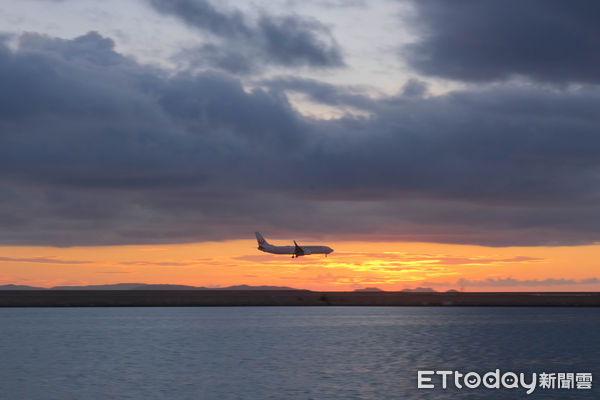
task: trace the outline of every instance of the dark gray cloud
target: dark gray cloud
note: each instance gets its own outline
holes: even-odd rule
[[[77,37],[72,40],[68,40],[53,38],[47,36],[34,33],[27,33],[19,37],[19,48],[31,51],[41,52],[47,54],[59,54],[67,61],[75,60],[78,61],[86,61],[93,65],[106,66],[120,64],[127,62],[126,58],[114,51],[115,42],[109,38],[101,36],[98,32],[93,31],[84,35]]]
[[[147,0],[159,12],[177,17],[190,26],[207,32],[215,36],[219,43],[208,43],[196,49],[192,49],[182,53],[180,57],[194,64],[214,67],[236,73],[246,73],[253,72],[268,65],[274,65],[290,67],[303,66],[323,68],[344,66],[344,62],[340,48],[327,26],[314,19],[296,15],[284,16],[274,16],[263,14],[253,24],[240,10],[221,10],[206,0],[177,0],[171,1]]]
[[[345,105],[354,106],[365,111],[373,109],[378,103],[365,94],[363,89],[349,86],[334,85],[311,79],[292,77],[294,76],[278,76],[258,83],[271,91],[282,93],[289,92],[298,92],[306,95],[312,100],[317,103],[336,106]]]
[[[236,78],[212,72],[168,76],[162,71],[146,67],[117,53],[111,40],[92,32],[69,41],[31,34],[23,35],[16,51],[0,45],[0,179],[0,244],[47,244],[61,246],[87,244],[161,243],[241,238],[258,229],[272,235],[293,235],[297,238],[390,239],[497,245],[578,244],[600,241],[600,138],[598,134],[600,95],[595,89],[561,90],[512,85],[463,90],[436,97],[423,97],[420,88],[396,96],[372,99],[351,88],[288,77],[261,82],[263,89],[246,90]],[[331,105],[350,105],[367,110],[371,117],[346,117],[335,120],[315,120],[301,116],[286,99],[288,90],[302,91],[315,101]]]
[[[241,45],[229,44],[226,46],[210,43],[191,49],[186,50],[178,54],[175,59],[188,64],[193,67],[197,66],[204,67],[210,67],[216,69],[230,72],[230,73],[242,75],[257,72],[264,66],[264,60],[260,60],[253,48],[249,49]]]
[[[600,3],[590,0],[567,2],[556,0],[542,0],[524,1],[514,0],[498,2],[493,0],[474,1],[463,1],[426,0],[413,2],[416,18],[411,22],[419,39],[403,50],[402,57],[421,73],[466,81],[502,80],[514,76],[521,76],[540,81],[557,83],[580,82],[600,83],[600,26],[597,22],[600,17]]]
[[[297,4],[304,5],[311,3],[319,7],[334,9],[335,8],[346,8],[354,7],[363,8],[367,7],[367,2],[364,0],[288,0],[285,2],[291,5],[289,6],[296,6]]]

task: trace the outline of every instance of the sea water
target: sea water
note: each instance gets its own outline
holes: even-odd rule
[[[452,399],[456,398],[481,399],[587,399],[600,398],[600,310],[593,308],[511,308],[489,307],[476,308],[384,307],[211,307],[143,308],[0,308],[0,400],[77,399],[219,399]],[[417,371],[473,371],[480,374],[495,371],[522,373],[592,373],[592,389],[537,389],[528,396],[523,389],[456,388],[452,382],[443,390],[440,375],[433,375],[434,389],[418,389]]]

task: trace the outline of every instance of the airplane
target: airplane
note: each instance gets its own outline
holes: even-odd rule
[[[267,242],[259,232],[255,232],[256,237],[258,244],[258,250],[269,253],[276,254],[291,254],[293,259],[301,256],[313,254],[323,254],[327,255],[334,251],[333,249],[327,246],[299,246],[294,239],[294,246],[276,246]]]

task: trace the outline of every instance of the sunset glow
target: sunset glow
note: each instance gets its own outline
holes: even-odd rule
[[[468,291],[584,291],[599,290],[600,284],[594,278],[599,265],[594,255],[600,251],[600,245],[569,247],[515,247],[495,248],[478,246],[388,242],[341,242],[329,243],[336,251],[329,256],[310,256],[293,259],[289,257],[265,254],[258,251],[254,240],[232,241],[169,245],[111,246],[61,248],[47,247],[1,247],[0,252],[3,268],[0,277],[0,284],[17,284],[48,287],[63,285],[83,285],[131,282],[155,284],[180,284],[209,287],[223,287],[240,284],[285,286],[303,289],[345,291],[373,286],[385,290],[401,290],[406,288],[429,287],[438,290],[454,289]],[[273,242],[283,244],[282,239]]]

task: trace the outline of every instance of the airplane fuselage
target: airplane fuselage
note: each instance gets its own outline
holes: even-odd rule
[[[264,252],[275,254],[295,254],[295,246],[289,246],[259,245],[258,249]],[[315,254],[330,254],[334,250],[327,246],[299,246],[304,251],[304,255]]]
[[[266,241],[258,232],[256,233],[258,245],[258,250],[268,253],[275,254],[283,254],[292,255],[292,257],[297,257],[306,255],[317,254],[322,254],[327,255],[333,252],[332,248],[328,246],[300,246],[294,241],[295,246],[276,246],[266,242]]]

